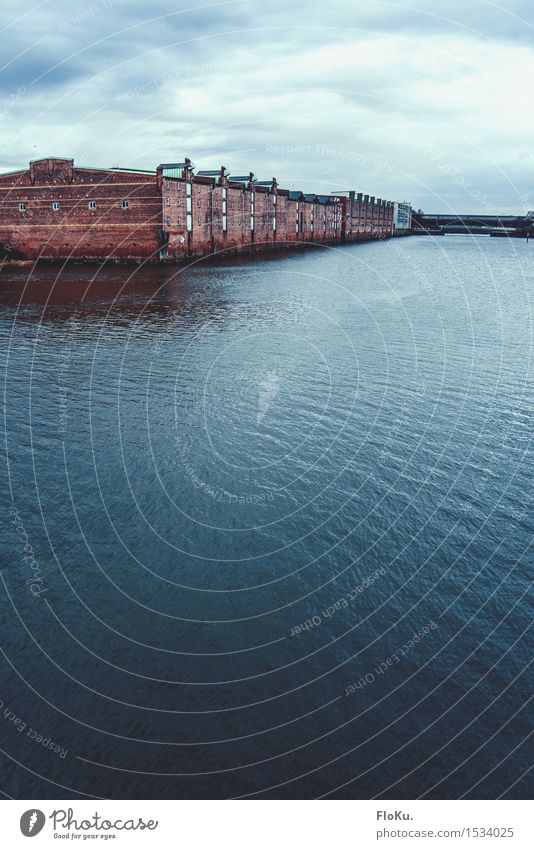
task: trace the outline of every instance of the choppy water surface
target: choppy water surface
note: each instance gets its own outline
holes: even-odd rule
[[[529,787],[531,570],[534,394],[532,356],[533,244],[475,237],[417,238],[188,268],[50,268],[1,272],[0,329],[5,375],[6,474],[4,480],[1,734],[3,791],[13,797],[375,797],[525,797]]]

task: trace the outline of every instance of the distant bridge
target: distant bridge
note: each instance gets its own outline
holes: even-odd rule
[[[510,215],[452,214],[426,214],[413,212],[413,231],[417,233],[418,231],[438,235],[443,235],[447,233],[469,233],[502,236],[525,237],[530,234],[534,237],[534,219],[530,216]]]

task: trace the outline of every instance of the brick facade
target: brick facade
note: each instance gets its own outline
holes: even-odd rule
[[[108,170],[76,167],[70,159],[45,159],[31,162],[28,169],[0,175],[0,246],[3,257],[16,260],[54,259],[158,261],[183,261],[190,257],[290,247],[309,243],[330,244],[388,237],[393,234],[394,204],[350,191],[339,196],[314,195],[280,189],[275,181],[257,181],[253,174],[232,178],[223,166],[217,171],[195,173],[191,161],[159,166],[154,172],[119,169]]]
[[[130,171],[107,171],[89,168],[75,168],[72,160],[49,159],[30,163],[29,170],[0,175],[0,240],[4,254],[15,259],[64,259],[68,258],[87,259],[115,258],[140,260],[158,255],[161,225],[161,198],[154,175]]]

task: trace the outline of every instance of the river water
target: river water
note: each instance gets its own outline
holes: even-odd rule
[[[1,772],[3,793],[17,798],[316,798],[523,798],[531,793],[531,621],[533,433],[532,297],[534,292],[534,246],[521,241],[461,236],[436,239],[421,237],[176,268],[68,266],[0,272],[0,323],[6,451],[2,545]]]

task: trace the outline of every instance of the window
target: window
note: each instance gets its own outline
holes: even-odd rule
[[[192,209],[192,187],[190,183],[186,183],[186,208],[187,230],[191,233],[193,228]]]
[[[198,202],[197,205],[200,210],[201,207],[201,198],[198,198]]]
[[[19,203],[19,211],[23,212],[26,211],[26,203]]]
[[[251,191],[251,207],[250,224],[250,228],[252,232],[254,229],[254,193],[255,192]]]
[[[127,200],[122,200],[121,202],[121,206],[124,210],[129,208],[129,201]]]
[[[187,184],[186,187],[186,210],[189,214],[192,210],[192,189],[191,184]]]
[[[60,203],[58,202],[53,202],[52,204],[52,208],[54,211],[58,211],[60,208]]]
[[[91,210],[95,210],[97,206],[96,202],[94,201],[89,201],[88,204],[88,208]]]
[[[165,219],[165,225],[168,226],[170,225],[171,221],[169,217],[168,217],[166,218]]]

